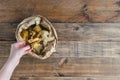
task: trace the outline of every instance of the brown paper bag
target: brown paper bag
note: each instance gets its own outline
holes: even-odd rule
[[[21,34],[21,33],[23,29],[27,29],[31,27],[31,25],[39,24],[38,25],[40,24],[41,25],[49,31],[49,36],[53,37],[55,39],[47,43],[47,45],[45,46],[44,47],[41,52],[41,53],[38,54],[40,55],[36,54],[33,50],[31,53],[28,53],[34,57],[35,57],[39,59],[45,59],[49,57],[50,57],[50,56],[54,51],[55,53],[55,49],[56,45],[58,39],[56,31],[53,26],[45,17],[38,15],[39,16],[35,16],[29,17],[25,19],[17,26],[16,33],[15,32],[17,41],[23,41],[23,39],[20,34]]]

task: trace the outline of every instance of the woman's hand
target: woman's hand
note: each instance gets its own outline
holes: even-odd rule
[[[13,59],[18,61],[18,64],[20,59],[23,55],[24,55],[31,52],[31,49],[29,45],[28,44],[27,46],[25,41],[20,41],[22,42],[13,43],[11,46],[10,54],[9,59]]]
[[[10,78],[15,68],[18,64],[20,60],[21,57],[26,54],[30,52],[31,52],[30,46],[28,45],[26,45],[25,41],[21,41],[23,42],[18,42],[11,45],[10,55],[8,59],[0,71],[0,80],[10,80]]]

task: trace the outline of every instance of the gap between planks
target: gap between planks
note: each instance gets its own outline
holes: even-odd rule
[[[107,77],[103,76],[105,77],[18,77],[20,78],[15,77],[10,80],[120,80],[120,77]]]

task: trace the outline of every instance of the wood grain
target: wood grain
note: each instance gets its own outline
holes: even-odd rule
[[[48,63],[50,62],[46,63],[27,63],[23,61],[22,60],[22,65],[21,63],[19,64],[14,72],[13,76],[14,78],[17,77],[17,78],[24,77],[22,78],[27,77],[91,77],[95,76],[93,77],[98,77],[98,78],[103,76],[110,77],[119,77],[120,75],[120,69],[119,71],[120,63],[119,58],[75,58],[77,59],[73,58],[68,58],[68,62],[66,63],[61,67],[58,66],[58,63]],[[77,61],[75,64],[74,62],[77,60]],[[75,61],[73,62],[71,64],[71,61]],[[40,60],[39,62],[41,62]],[[54,62],[56,62],[55,60]]]
[[[54,26],[58,34],[59,41],[83,41],[81,42],[87,41],[91,42],[96,41],[118,41],[116,42],[120,41],[120,23],[93,23],[95,24],[89,23],[53,23]],[[17,40],[15,38],[15,31],[18,24],[16,23],[1,23],[0,26],[0,41],[13,41]]]
[[[57,47],[57,52],[55,53],[49,58],[45,60],[39,60],[27,55],[22,58],[20,64],[16,69],[13,75],[13,79],[17,80],[25,80],[30,79],[32,80],[37,79],[35,80],[43,79],[39,77],[45,77],[70,77],[87,77],[86,80],[93,79],[100,80],[103,78],[94,78],[95,77],[109,76],[108,77],[112,76],[112,78],[107,78],[108,79],[114,80],[113,76],[114,77],[119,77],[120,71],[119,69],[120,65],[119,57],[120,57],[120,30],[120,24],[118,23],[69,23],[53,23],[54,26],[57,31],[59,39]],[[10,49],[10,45],[15,42],[15,30],[18,23],[1,23],[0,26],[0,67],[4,64],[7,59],[9,55]],[[49,78],[44,78],[48,80],[49,80]],[[62,78],[63,80],[65,79],[66,80],[66,78]],[[54,78],[50,78],[53,80],[54,80]],[[81,80],[79,78],[75,79]],[[102,79],[106,80],[106,78]]]
[[[120,22],[120,0],[105,0],[107,1],[99,0],[19,0],[21,1],[15,0],[10,0],[8,1],[4,0],[0,0],[0,22],[19,22],[25,18],[34,15],[39,15],[39,14],[44,16],[48,18],[50,21],[55,22]]]
[[[66,41],[68,42],[64,41],[59,41],[56,48],[56,52],[50,57],[120,57],[120,42],[87,42],[71,41]],[[7,57],[9,55],[10,49],[10,44],[14,43],[12,42],[14,41],[0,41],[0,57]]]
[[[26,56],[28,55],[24,56],[25,57],[21,58],[20,65],[29,64],[33,65],[36,64],[48,64],[46,63],[51,64],[56,64],[56,66],[61,68],[62,67],[67,64],[92,64],[90,65],[94,64],[98,64],[102,63],[103,64],[107,64],[120,65],[119,57],[49,57],[48,59],[42,60],[34,58],[30,56]],[[7,59],[7,57],[3,57],[1,58],[0,59],[0,65],[3,65],[3,62],[4,64]],[[63,59],[66,58],[66,61],[63,62],[65,63],[61,66],[59,66],[59,62],[60,63],[62,59]]]
[[[53,24],[58,34],[58,36],[59,40],[56,48],[56,52],[47,59],[43,60],[36,59],[29,55],[25,55],[21,60],[20,64],[17,67],[14,72],[11,80],[120,80],[120,25],[120,0],[66,0],[0,0],[0,69],[6,61],[9,55],[10,51],[10,45],[15,42],[16,42],[15,35],[15,31],[18,24],[20,22],[24,19],[30,16],[35,15],[42,15],[48,18]]]

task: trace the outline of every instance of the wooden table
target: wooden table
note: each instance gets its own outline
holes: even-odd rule
[[[15,70],[11,80],[120,80],[120,0],[0,0],[0,68],[4,64],[7,59],[9,55],[10,49],[10,45],[15,42],[16,42],[15,35],[16,26],[20,23],[23,19],[33,15],[42,15],[46,17],[52,22],[54,26],[57,31],[59,39],[57,46],[57,51],[49,58],[45,60],[42,60],[36,59],[28,55],[27,55],[22,58],[20,63]]]

